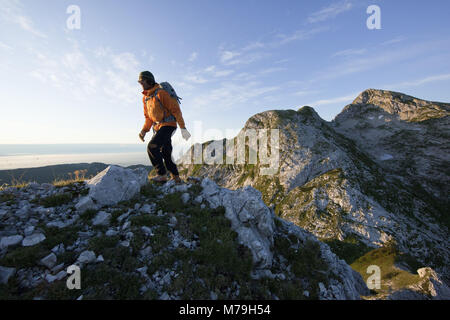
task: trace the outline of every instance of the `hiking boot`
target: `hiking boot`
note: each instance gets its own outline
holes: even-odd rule
[[[153,182],[163,183],[167,182],[168,178],[167,180],[167,176],[163,175],[158,175],[157,177],[153,178],[152,179]]]
[[[180,175],[172,175],[172,179],[174,180],[176,184],[180,184],[183,183],[183,182],[179,176]]]

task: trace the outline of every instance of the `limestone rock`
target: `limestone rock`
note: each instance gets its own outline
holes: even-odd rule
[[[96,260],[96,256],[94,252],[86,250],[87,251],[83,251],[78,258],[78,262],[87,264],[90,263],[94,262]]]
[[[0,284],[7,284],[9,279],[15,274],[16,270],[15,268],[11,268],[0,266]]]
[[[0,241],[0,249],[19,245],[22,241],[23,240],[23,236],[19,235],[16,235],[12,236],[2,237]]]
[[[57,260],[57,258],[55,254],[53,253],[50,254],[40,260],[40,263],[45,266],[49,269],[50,269],[56,264]]]
[[[111,215],[109,212],[101,211],[99,212],[98,212],[94,218],[93,217],[92,224],[95,226],[99,225],[108,226],[110,222],[111,216]]]
[[[33,246],[38,244],[46,239],[45,235],[41,233],[37,233],[33,234],[24,238],[22,242],[22,246]]]
[[[126,169],[122,167],[114,165],[111,165],[91,179],[87,181],[89,188],[89,196],[101,206],[112,205],[125,200],[129,200],[133,197],[140,191],[140,187],[147,182],[147,172],[141,168],[137,170]]]

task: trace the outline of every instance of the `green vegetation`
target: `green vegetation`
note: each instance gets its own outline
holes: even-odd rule
[[[175,193],[168,194],[163,197],[157,204],[157,210],[161,209],[162,210],[166,212],[172,212],[181,211],[187,207],[188,205],[183,203],[181,196],[182,192],[173,192]]]
[[[403,254],[397,250],[395,242],[389,242],[385,246],[370,251],[352,263],[351,267],[359,273],[360,273],[365,282],[371,274],[367,274],[367,268],[371,265],[375,265],[379,267],[381,272],[381,289],[372,289],[381,297],[398,290],[406,288],[419,282],[420,278],[417,274],[413,274],[407,271],[403,270],[396,266],[400,261],[405,263],[408,259],[411,263],[411,257],[409,256],[405,259]],[[418,265],[415,261],[416,267]]]
[[[80,218],[86,223],[90,223],[91,220],[95,217],[98,212],[98,210],[94,209],[86,209],[81,215],[80,213]]]
[[[38,228],[42,229],[47,239],[36,245],[31,247],[18,247],[7,253],[0,261],[0,266],[19,268],[33,267],[41,259],[51,253],[52,248],[62,243],[66,246],[71,244],[78,238],[77,232],[81,229],[76,226],[72,226],[60,229],[55,227],[49,227],[41,226]]]
[[[40,204],[44,206],[45,207],[54,207],[63,205],[68,203],[72,201],[73,195],[70,193],[65,193],[61,194],[58,194],[49,196],[45,198],[40,199]]]
[[[4,193],[0,195],[0,203],[5,203],[5,201],[8,205],[8,201],[10,203],[14,201],[15,199],[15,197],[13,193]]]
[[[372,248],[366,245],[361,241],[352,236],[348,236],[342,241],[335,239],[327,239],[323,241],[330,246],[331,251],[337,255],[340,258],[346,261],[349,265],[351,264],[360,257],[364,255],[372,249]]]
[[[130,218],[131,225],[134,226],[146,226],[150,227],[160,225],[166,224],[168,222],[168,218],[165,216],[160,217],[152,214],[146,214],[142,215],[137,215]]]
[[[293,236],[289,237],[281,237],[279,236],[274,238],[274,243],[275,251],[284,257],[292,267],[291,269],[297,278],[304,279],[308,279],[309,287],[301,286],[295,293],[295,298],[301,298],[303,295],[303,290],[309,290],[311,295],[310,299],[318,299],[319,288],[318,283],[321,282],[328,285],[328,279],[327,277],[328,269],[327,265],[322,258],[319,243],[309,240],[304,243],[300,243],[298,238]]]

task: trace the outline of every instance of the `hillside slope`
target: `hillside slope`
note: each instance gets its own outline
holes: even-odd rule
[[[249,184],[261,192],[265,203],[273,208],[277,215],[311,232],[321,240],[329,243],[333,250],[349,263],[368,252],[395,241],[400,251],[411,256],[409,270],[414,273],[417,266],[434,268],[449,281],[448,216],[444,206],[444,198],[435,189],[447,181],[449,176],[446,150],[448,146],[440,135],[448,129],[448,104],[436,103],[432,105],[414,100],[415,111],[408,112],[395,109],[397,96],[388,91],[388,98],[377,100],[379,104],[390,102],[385,110],[395,110],[410,120],[415,119],[422,121],[441,121],[442,130],[429,130],[425,133],[417,130],[410,140],[403,141],[394,133],[399,130],[413,130],[419,124],[402,120],[392,121],[393,116],[384,111],[383,116],[388,126],[396,128],[393,132],[379,130],[390,143],[403,144],[406,150],[411,140],[411,150],[424,139],[435,141],[427,156],[415,165],[425,176],[430,169],[437,174],[419,187],[413,181],[419,179],[409,172],[403,164],[403,171],[387,165],[376,148],[359,137],[357,127],[365,127],[364,122],[358,118],[360,113],[372,112],[373,107],[365,97],[370,90],[363,93],[354,102],[354,106],[348,106],[331,122],[324,121],[311,107],[304,106],[298,110],[272,110],[259,113],[249,118],[244,127],[233,140],[235,148],[230,151],[237,155],[236,142],[249,129],[280,128],[279,165],[277,173],[273,175],[262,175],[260,169],[265,166],[260,163],[250,165],[248,157],[245,164],[210,164],[194,164],[192,158],[194,151],[193,146],[179,161],[184,174],[211,178],[222,186],[233,190]],[[214,155],[214,143],[222,143],[225,147],[228,142],[225,138],[222,142],[209,141],[202,145],[203,150]],[[361,111],[355,113],[349,112],[355,108]],[[408,156],[402,155],[402,159],[407,162]],[[378,132],[376,126],[371,132]]]

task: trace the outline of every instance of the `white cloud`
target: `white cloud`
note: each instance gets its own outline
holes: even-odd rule
[[[346,102],[350,103],[351,102],[360,94],[358,93],[354,93],[347,95],[343,96],[320,100],[307,104],[313,107],[318,106],[332,104]]]
[[[43,38],[47,38],[46,34],[38,30],[34,25],[33,21],[27,16],[22,13],[22,4],[18,1],[3,0],[0,4],[0,17],[3,21],[15,24],[19,26],[24,30],[38,37]]]
[[[423,53],[429,52],[429,48],[434,46],[434,50],[438,50],[438,43],[428,42],[430,43],[422,43],[413,45],[409,47],[403,47],[399,49],[386,50],[384,47],[381,51],[372,50],[370,55],[356,59],[347,60],[342,63],[335,65],[320,72],[315,76],[308,80],[309,83],[336,78],[352,74],[370,70],[393,63],[397,61],[405,61],[406,59],[414,57]]]
[[[403,88],[419,86],[433,82],[446,81],[450,80],[450,74],[440,74],[438,75],[434,75],[412,81],[408,81],[395,84],[387,85],[381,87],[390,88],[394,87],[399,88]]]
[[[114,55],[114,54],[111,56],[113,65],[118,69],[124,71],[136,71],[139,64],[134,54],[129,52],[125,52],[118,54]]]
[[[335,17],[340,14],[345,12],[351,9],[353,6],[351,2],[347,0],[343,0],[345,1],[336,2],[313,13],[309,15],[307,19],[308,23],[314,23],[328,20]]]
[[[76,40],[66,39],[71,42],[71,46],[67,51],[60,54],[52,52],[44,53],[33,48],[30,49],[35,58],[35,68],[31,70],[30,75],[42,82],[64,90],[69,90],[73,98],[81,101],[90,100],[95,93],[95,99],[99,98],[98,92],[103,92],[107,95],[99,96],[120,104],[125,104],[135,102],[140,92],[140,88],[136,82],[137,78],[139,62],[133,53],[127,52],[115,53],[108,47],[99,47],[94,50],[84,50],[80,48]]]
[[[192,62],[196,60],[198,55],[198,53],[196,52],[192,52],[188,59],[189,62]]]
[[[105,47],[101,46],[93,50],[95,57],[100,58],[105,57],[111,54],[111,48],[107,47]]]
[[[193,107],[201,109],[208,107],[210,110],[213,106],[222,110],[230,109],[236,106],[242,105],[243,103],[247,103],[265,94],[279,90],[281,86],[262,86],[260,82],[252,81],[254,82],[238,83],[228,82],[222,83],[220,87],[211,90],[205,94],[196,96],[192,101]]]
[[[318,27],[320,28],[308,29],[304,29],[298,30],[288,35],[282,34],[278,34],[277,37],[282,39],[277,41],[270,43],[269,47],[276,47],[287,44],[294,41],[310,39],[313,35],[326,31],[330,29],[329,27]]]
[[[395,38],[394,38],[390,40],[383,42],[382,45],[388,45],[404,41],[405,39],[406,41],[406,37],[400,36]]]
[[[274,64],[279,64],[284,63],[289,61],[291,59],[280,59],[282,60],[275,61]]]
[[[220,59],[222,63],[225,63],[234,58],[242,54],[238,52],[227,51],[223,51],[221,54],[221,55]]]
[[[316,94],[320,92],[315,90],[313,91],[299,90],[301,91],[297,91],[293,93],[293,95],[298,96],[305,96],[313,94]]]
[[[214,77],[222,77],[227,76],[235,72],[232,70],[219,70],[214,73]]]
[[[117,102],[118,100],[127,103],[131,103],[135,101],[138,94],[137,87],[136,85],[132,84],[129,77],[124,77],[122,73],[114,71],[108,70],[106,73],[106,80],[103,86],[103,91],[112,99]]]
[[[13,49],[12,47],[8,45],[3,42],[0,41],[0,49],[3,49],[7,51],[12,51]]]
[[[189,74],[184,77],[184,78],[186,81],[198,84],[203,84],[208,82],[209,81],[198,75],[193,74]]]
[[[276,72],[287,70],[287,68],[283,67],[272,67],[274,68],[269,68],[261,70],[259,73],[261,75],[263,75]]]
[[[333,54],[332,57],[344,56],[348,56],[361,55],[367,52],[367,49],[365,48],[361,48],[363,49],[350,49],[339,51]]]

